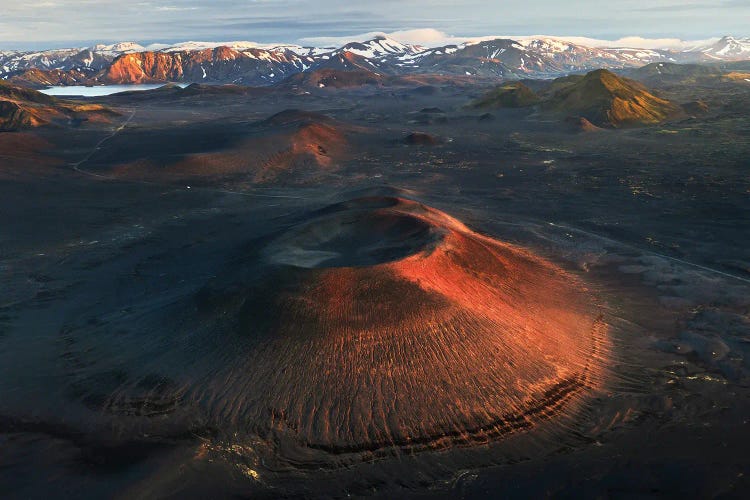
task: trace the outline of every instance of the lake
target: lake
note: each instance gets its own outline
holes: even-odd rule
[[[166,84],[127,84],[125,85],[82,86],[53,86],[39,91],[45,94],[55,96],[72,96],[95,97],[105,96],[121,92],[130,91],[140,91],[156,89]],[[184,88],[188,84],[176,84]]]

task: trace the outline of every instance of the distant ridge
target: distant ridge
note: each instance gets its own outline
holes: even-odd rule
[[[215,83],[231,83],[257,86],[278,83],[293,75],[323,69],[346,70],[365,70],[386,76],[425,74],[518,79],[529,78],[550,78],[602,68],[609,69],[635,68],[652,63],[701,63],[750,59],[750,39],[727,36],[709,45],[691,48],[687,50],[595,47],[549,37],[513,39],[502,38],[428,48],[404,43],[382,36],[367,40],[348,43],[340,47],[306,47],[290,44],[260,44],[252,42],[188,42],[170,45],[156,44],[145,47],[131,41],[90,47],[41,51],[0,51],[0,78],[31,86],[158,82]]]

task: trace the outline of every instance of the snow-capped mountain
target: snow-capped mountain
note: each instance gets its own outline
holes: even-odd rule
[[[64,71],[75,70],[90,72],[96,72],[107,66],[114,57],[91,49],[80,49],[76,48],[34,52],[18,52],[14,51],[0,52],[0,78],[13,73],[32,69],[51,70],[55,69]]]
[[[424,52],[425,48],[420,46],[409,45],[381,36],[362,42],[351,42],[342,47],[325,52],[316,54],[316,64],[312,65],[314,69],[365,70],[389,74],[397,72],[397,68],[405,61],[417,58]]]
[[[127,53],[140,52],[146,50],[146,48],[139,44],[134,42],[119,42],[111,45],[99,44],[89,49],[92,51],[100,55],[104,55],[114,57],[121,54]]]
[[[678,52],[670,50],[661,49],[621,48],[610,48],[603,50],[607,53],[617,56],[618,60],[626,67],[631,66],[639,66],[656,62],[683,62],[694,61],[697,59],[684,52]],[[698,59],[702,59],[699,55]]]
[[[725,36],[715,43],[706,47],[701,47],[693,51],[704,54],[711,58],[722,60],[740,60],[750,58],[750,37],[738,38],[730,36]]]
[[[419,61],[419,65],[430,67],[435,71],[446,71],[469,75],[526,76],[555,75],[601,67],[618,67],[623,65],[622,61],[614,54],[553,39],[537,39],[520,42],[508,39],[498,39],[463,45],[446,47],[435,50]]]
[[[175,44],[154,44],[144,47],[134,42],[124,42],[90,47],[31,52],[8,51],[0,53],[0,78],[30,85],[128,83],[174,81],[263,85],[276,83],[301,72],[319,70],[354,71],[369,71],[381,75],[432,74],[486,77],[548,78],[600,68],[634,68],[657,62],[700,62],[722,60],[750,59],[750,38],[725,37],[713,44],[684,51],[631,48],[604,48],[588,46],[548,37],[486,40],[431,48],[405,44],[382,35],[369,40],[349,43],[341,47],[307,47],[285,44],[262,44],[246,41],[222,42],[187,42]]]
[[[353,42],[345,45],[339,49],[335,50],[333,53],[349,52],[369,59],[386,59],[408,55],[415,55],[424,51],[425,47],[403,44],[400,42],[381,36],[379,36],[364,42]]]
[[[518,41],[527,50],[532,50],[551,60],[555,60],[564,67],[589,69],[595,67],[638,65],[659,61],[671,60],[673,53],[667,50],[656,50],[632,48],[603,48],[589,47],[551,38],[535,39]]]
[[[337,47],[308,47],[292,44],[265,44],[249,41],[213,42],[191,41],[174,44],[164,44],[156,43],[147,46],[140,51],[163,52],[171,53],[199,51],[221,47],[227,47],[239,52],[244,52],[255,49],[266,50],[270,52],[281,52],[290,51],[302,56],[313,56],[331,52]]]
[[[411,58],[409,64],[410,69],[419,68],[423,71],[485,76],[549,77],[601,68],[621,68],[644,65],[656,61],[677,61],[677,55],[670,51],[618,48],[614,49],[589,47],[553,38],[534,38],[525,40],[498,39],[429,49]]]

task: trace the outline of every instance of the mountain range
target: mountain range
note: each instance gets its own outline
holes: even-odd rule
[[[0,79],[27,86],[120,84],[174,82],[229,83],[258,86],[277,83],[304,72],[322,70],[366,71],[380,75],[428,74],[512,78],[550,78],[602,68],[612,69],[633,68],[656,62],[701,63],[750,59],[750,39],[726,36],[714,43],[685,50],[593,47],[573,43],[554,38],[498,39],[438,47],[427,47],[405,44],[383,36],[338,47],[304,47],[296,45],[265,46],[251,42],[189,42],[173,45],[154,45],[146,47],[130,42],[79,48],[29,52],[19,51],[0,51]]]

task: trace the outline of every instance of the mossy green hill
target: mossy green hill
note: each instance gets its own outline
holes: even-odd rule
[[[579,116],[585,118],[595,125],[615,128],[656,124],[680,115],[683,111],[678,105],[655,95],[640,83],[617,75],[607,70],[596,70],[579,79],[567,79],[563,85],[557,84],[560,88],[541,105],[544,111],[567,116]]]
[[[617,75],[610,71],[602,69],[583,75],[571,75],[541,84],[536,88],[536,92],[523,82],[508,82],[494,89],[479,99],[470,103],[470,107],[482,109],[519,108],[537,106],[541,114],[556,115],[563,119],[571,117],[583,119],[589,126],[615,128],[652,125],[684,114],[682,108],[674,103],[655,94],[640,83]]]
[[[493,108],[518,108],[532,106],[540,102],[539,96],[527,86],[520,82],[509,82],[494,89],[481,98],[472,103],[471,106],[475,108],[482,108],[486,109]]]

